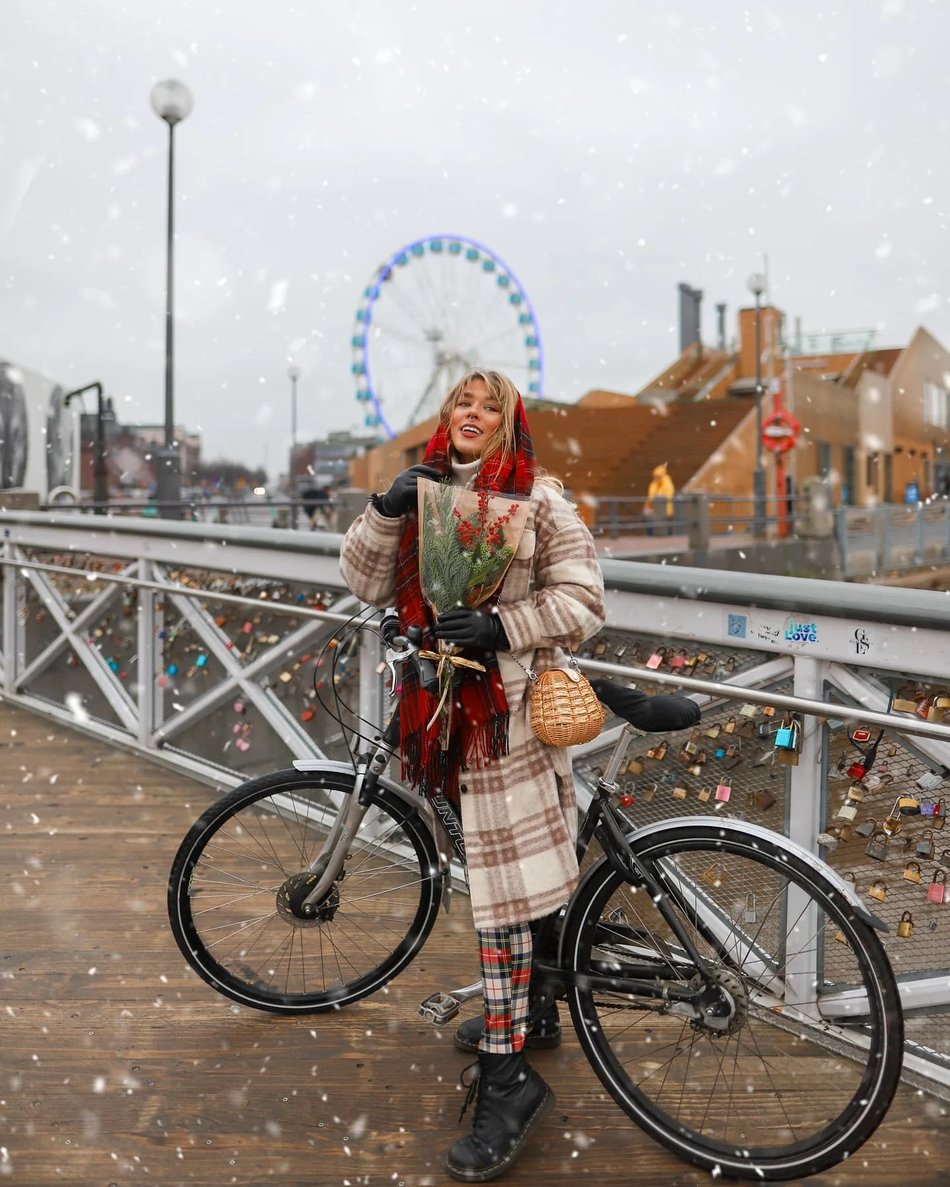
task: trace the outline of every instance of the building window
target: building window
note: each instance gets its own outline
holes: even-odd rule
[[[950,394],[942,385],[930,380],[924,380],[924,422],[935,427],[946,428],[950,422]]]
[[[843,505],[854,505],[855,501],[856,456],[855,449],[845,445],[842,449],[842,479],[840,499]]]
[[[816,442],[817,459],[817,470],[820,477],[826,480],[830,477],[831,469],[831,447],[828,442]]]

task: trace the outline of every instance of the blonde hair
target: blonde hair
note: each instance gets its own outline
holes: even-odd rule
[[[515,450],[514,427],[515,411],[520,394],[512,381],[502,373],[488,370],[472,369],[464,374],[449,391],[444,398],[439,411],[439,420],[442,427],[448,428],[453,410],[469,384],[474,380],[482,380],[491,396],[498,404],[502,415],[502,422],[487,444],[482,456],[483,460],[497,453],[512,454]]]
[[[465,373],[446,394],[439,409],[439,422],[441,427],[448,428],[452,413],[468,384],[474,380],[481,380],[501,409],[502,421],[481,455],[483,460],[497,453],[510,454],[515,453],[514,416],[520,395],[514,383],[503,373],[491,370],[473,369]],[[535,481],[563,493],[564,486],[560,479],[536,466]]]

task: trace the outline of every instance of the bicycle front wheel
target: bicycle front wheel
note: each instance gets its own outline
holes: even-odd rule
[[[664,891],[658,899],[616,873],[604,859],[589,872],[566,923],[561,958],[579,977],[567,994],[578,1037],[599,1078],[623,1110],[654,1138],[686,1160],[728,1177],[775,1180],[805,1177],[834,1165],[854,1152],[879,1125],[897,1088],[902,1060],[903,1022],[895,979],[878,936],[836,886],[777,837],[773,841],[712,819],[654,830],[631,838],[631,847]],[[673,917],[711,970],[720,996],[715,1009],[697,1011],[685,1003],[630,990],[630,980],[648,981],[678,992],[704,983],[670,923]],[[584,975],[601,978],[593,988]]]
[[[343,870],[310,917],[302,919],[292,906],[302,880],[319,860],[338,812],[355,790],[353,773],[329,768],[325,771],[282,770],[239,786],[207,810],[187,833],[173,862],[168,889],[169,919],[178,946],[197,975],[224,995],[254,1008],[287,1014],[314,1013],[342,1007],[372,993],[397,975],[417,954],[435,922],[442,893],[439,861],[432,835],[419,813],[392,791],[381,786],[356,836],[350,842]]]

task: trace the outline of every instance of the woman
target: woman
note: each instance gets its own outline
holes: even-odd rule
[[[484,987],[484,1019],[460,1028],[457,1045],[478,1051],[477,1105],[471,1134],[451,1147],[445,1165],[455,1179],[484,1181],[500,1176],[514,1160],[528,1135],[554,1103],[552,1091],[524,1060],[523,1045],[556,1045],[557,1009],[526,1037],[532,946],[531,922],[561,907],[573,892],[578,874],[575,852],[577,817],[569,753],[540,743],[530,729],[528,669],[539,671],[564,663],[563,649],[577,647],[603,627],[605,590],[591,535],[555,479],[537,476],[529,428],[520,395],[508,377],[493,371],[470,371],[444,397],[437,429],[420,464],[403,471],[348,530],[341,549],[341,574],[354,595],[379,607],[396,603],[403,627],[423,625],[428,647],[441,640],[462,646],[464,655],[485,665],[485,673],[465,669],[454,694],[464,711],[453,713],[448,749],[431,743],[439,728],[425,733],[434,702],[411,674],[404,681],[401,716],[403,775],[423,791],[439,786],[459,806],[465,837],[469,885]],[[478,609],[454,608],[434,620],[422,597],[418,573],[417,481],[420,476],[531,500],[526,526],[499,593]]]

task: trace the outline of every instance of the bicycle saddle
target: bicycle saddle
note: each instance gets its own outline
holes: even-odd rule
[[[597,697],[617,716],[622,718],[637,728],[647,732],[673,731],[696,725],[700,720],[701,715],[699,705],[684,695],[665,695],[649,696],[636,689],[624,687],[602,678],[595,678],[590,681]]]

